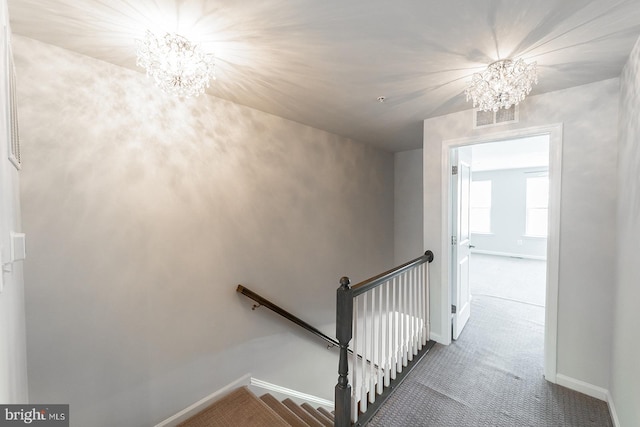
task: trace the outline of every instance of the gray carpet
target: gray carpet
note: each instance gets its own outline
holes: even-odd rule
[[[472,302],[472,318],[457,341],[449,346],[436,345],[401,385],[368,425],[374,427],[444,426],[459,427],[485,426],[490,427],[550,426],[601,427],[612,426],[606,403],[545,381],[543,377],[543,337],[544,307],[489,296],[477,295]]]
[[[545,302],[545,291],[546,261],[506,257],[473,253],[471,257],[470,267],[471,289],[473,295],[489,295],[526,302],[543,306]]]

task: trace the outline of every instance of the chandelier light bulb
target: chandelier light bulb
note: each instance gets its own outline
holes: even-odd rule
[[[477,107],[484,111],[497,111],[501,108],[507,109],[525,99],[532,89],[532,85],[538,83],[536,66],[535,62],[528,64],[521,59],[515,60],[506,59],[497,61],[491,64],[481,73],[475,73],[465,92],[467,101],[472,100],[474,108]]]
[[[137,40],[137,65],[145,68],[148,76],[153,78],[155,82],[164,92],[181,97],[196,97],[203,93],[209,87],[211,79],[215,79],[215,68],[213,55],[202,52],[198,46],[184,37],[177,34],[167,33],[160,37],[147,30],[144,40]]]

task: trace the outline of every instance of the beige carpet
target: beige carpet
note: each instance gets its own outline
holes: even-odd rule
[[[290,426],[270,408],[245,387],[243,387],[235,390],[188,420],[180,424],[179,427],[287,427]]]

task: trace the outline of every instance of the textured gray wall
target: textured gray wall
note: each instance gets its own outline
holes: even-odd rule
[[[32,401],[71,403],[73,426],[141,426],[157,422],[248,372],[286,387],[331,398],[337,377],[337,353],[304,336],[266,310],[250,311],[251,303],[234,291],[240,282],[318,326],[334,322],[335,291],[340,277],[347,274],[356,282],[393,266],[393,155],[341,137],[209,96],[183,101],[165,96],[142,74],[20,37],[15,42],[25,163],[22,185],[23,221],[29,238],[30,258],[26,265],[29,386]]]
[[[447,232],[441,223],[442,211],[441,176],[442,142],[465,137],[485,136],[502,131],[563,123],[562,181],[560,215],[560,237],[558,318],[557,373],[602,388],[608,388],[610,357],[612,308],[615,271],[617,152],[617,137],[619,78],[604,81],[560,91],[530,97],[520,105],[520,123],[489,129],[472,129],[472,110],[429,119],[424,122],[425,224],[425,245],[436,249],[436,257],[431,267],[432,289],[432,330],[439,334],[447,335],[449,326],[441,324],[441,308],[437,303],[448,289],[446,284],[441,282],[441,241]]]
[[[394,221],[395,265],[398,265],[424,254],[422,233],[423,227],[423,181],[422,176],[423,168],[422,149],[395,153],[395,180],[394,184],[395,212]]]
[[[620,426],[633,426],[640,425],[640,408],[638,404],[640,397],[640,316],[638,305],[640,298],[640,264],[637,257],[640,252],[640,57],[640,41],[633,50],[621,76],[621,95],[618,161],[618,195],[617,283],[614,313],[613,344],[610,389],[618,416]]]

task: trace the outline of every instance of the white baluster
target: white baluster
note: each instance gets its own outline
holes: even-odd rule
[[[413,280],[414,299],[412,303],[413,311],[413,323],[414,327],[413,340],[413,354],[416,355],[418,351],[419,333],[419,324],[420,318],[418,306],[419,298],[419,288],[418,267],[412,268]]]
[[[424,289],[422,285],[422,263],[417,267],[418,281],[418,336],[418,350],[422,350],[422,340],[424,336],[424,297]]]
[[[420,266],[412,268],[413,278],[413,343],[413,355],[418,354],[418,344],[420,340],[420,310],[418,304],[420,301],[420,281],[418,275],[418,271]]]
[[[424,263],[425,289],[425,311],[426,329],[425,344],[430,338],[430,291],[429,268],[429,263]]]
[[[414,321],[415,315],[414,311],[415,291],[414,284],[415,286],[414,273],[413,269],[408,272],[409,280],[409,316],[410,330],[411,332],[409,340],[409,352],[408,356],[409,360],[413,360],[413,346],[415,331],[415,326]]]
[[[398,373],[402,372],[402,368],[404,357],[404,334],[405,322],[403,310],[404,310],[404,278],[402,274],[398,278],[398,308],[397,312],[398,332],[398,350],[397,371]]]
[[[391,355],[390,378],[395,380],[397,371],[396,367],[398,358],[397,357],[397,338],[398,332],[397,309],[397,302],[396,298],[397,294],[397,277],[394,277],[392,283],[392,312],[391,323],[390,325],[392,338],[391,341]]]
[[[390,289],[394,281],[388,281],[385,285],[385,291],[386,307],[385,311],[386,315],[385,322],[385,334],[384,341],[385,345],[384,364],[384,374],[385,372],[384,383],[385,387],[389,387],[390,381],[391,362],[392,344],[390,331],[391,317],[392,313],[390,311]]]
[[[359,301],[359,297],[354,298],[353,323],[354,323],[353,330],[353,349],[354,353],[353,357],[352,390],[351,417],[351,422],[356,422],[358,415],[358,404],[360,399],[358,397],[358,377],[359,373],[358,370],[359,360],[358,355],[360,351],[358,344],[358,339],[359,317],[358,311]]]
[[[421,341],[422,319],[420,297],[421,299],[420,284],[420,265],[415,267],[415,274],[416,284],[415,288],[416,296],[415,305],[416,321],[415,319],[416,329],[415,342],[416,354],[420,350],[421,346]]]
[[[421,342],[422,346],[426,345],[427,339],[428,339],[427,332],[428,315],[427,296],[427,292],[425,270],[425,264],[422,264],[420,269],[421,275],[421,284],[422,294],[421,303],[422,305],[421,314],[423,321],[423,326],[421,338]]]
[[[382,394],[383,389],[384,373],[384,365],[383,352],[385,345],[383,338],[383,301],[382,297],[383,291],[383,287],[387,285],[385,284],[378,286],[377,291],[379,299],[378,306],[378,317],[377,321],[378,327],[378,349],[377,366],[378,364],[377,373],[377,388],[376,390],[377,394]]]
[[[407,273],[407,285],[409,289],[408,309],[409,315],[408,314],[409,324],[409,336],[407,340],[407,359],[409,362],[413,360],[413,337],[415,332],[414,328],[415,329],[413,321],[414,317],[413,308],[413,303],[415,296],[413,293],[413,287],[414,283],[413,276],[413,270],[409,270]]]
[[[414,355],[418,353],[419,333],[420,324],[419,303],[419,286],[418,271],[418,267],[413,268],[414,276],[414,297],[415,299],[413,303],[414,311]]]
[[[409,294],[408,279],[405,272],[403,275],[403,311],[403,322],[404,326],[403,339],[403,367],[406,367],[408,363],[408,358],[410,337],[409,320]]]
[[[404,316],[402,312],[404,307],[404,291],[403,284],[404,279],[402,275],[399,275],[398,278],[398,320],[398,360],[397,362],[398,366],[397,371],[399,374],[402,370],[403,351],[404,341]]]
[[[367,372],[368,372],[366,364],[367,362],[367,352],[368,348],[367,343],[368,336],[367,331],[367,295],[366,293],[362,295],[363,301],[363,341],[362,358],[363,356],[362,365],[362,381],[360,398],[361,412],[366,412],[367,408]]]
[[[376,382],[377,376],[375,370],[375,343],[376,339],[374,318],[375,316],[375,289],[367,293],[371,295],[371,312],[369,317],[370,325],[370,337],[369,368],[370,374],[369,378],[370,384],[368,388],[369,392],[369,402],[374,404],[375,400]]]
[[[399,291],[398,310],[398,326],[399,324],[398,343],[399,350],[398,359],[398,373],[402,372],[402,368],[404,356],[404,338],[405,320],[403,310],[404,312],[404,278],[402,274],[397,278],[399,278],[398,287]]]

